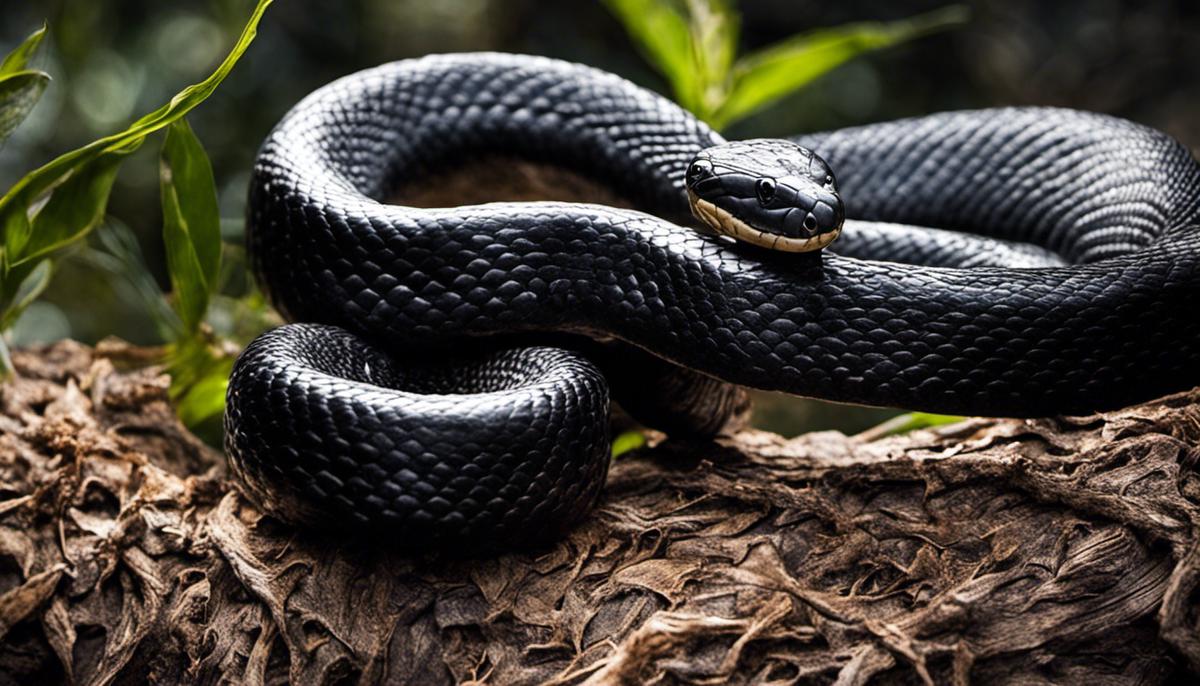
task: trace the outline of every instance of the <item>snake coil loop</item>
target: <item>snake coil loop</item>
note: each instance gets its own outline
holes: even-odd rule
[[[253,499],[284,518],[354,529],[381,529],[414,546],[473,542],[496,547],[552,536],[583,517],[597,496],[607,464],[607,388],[647,421],[677,432],[714,432],[746,408],[736,384],[840,401],[964,414],[1031,416],[1109,409],[1200,382],[1200,318],[1193,313],[1200,289],[1200,168],[1186,149],[1162,133],[1113,117],[1058,109],[1018,108],[947,113],[797,137],[785,145],[816,151],[831,169],[808,168],[816,186],[805,191],[803,211],[776,203],[801,191],[778,172],[729,175],[747,158],[720,153],[732,145],[672,103],[607,73],[535,56],[472,54],[437,56],[380,66],[336,81],[309,96],[286,116],[261,147],[251,185],[248,242],[255,274],[275,306],[295,323],[267,333],[242,354],[230,380],[226,426],[230,462]],[[559,202],[517,202],[425,208],[387,204],[397,189],[434,178],[462,161],[490,155],[516,157],[573,171],[603,185],[637,209]],[[842,211],[833,194],[835,173],[846,216],[843,238],[823,253],[788,254],[697,232],[691,209],[739,236],[774,221],[763,242],[825,240]],[[557,342],[604,340],[600,355],[526,345],[547,335]]]

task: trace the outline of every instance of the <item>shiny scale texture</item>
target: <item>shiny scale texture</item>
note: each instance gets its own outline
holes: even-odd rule
[[[846,402],[965,414],[1034,416],[1114,408],[1200,382],[1200,322],[1191,309],[1200,291],[1200,170],[1187,149],[1160,132],[1110,116],[1047,108],[1013,108],[945,113],[794,138],[831,164],[849,217],[839,242],[817,254],[778,254],[693,231],[683,183],[689,161],[722,138],[673,103],[607,73],[545,58],[467,53],[392,63],[341,79],[305,98],[274,130],[260,151],[251,186],[248,240],[255,274],[277,308],[292,320],[326,325],[290,325],[251,344],[230,382],[226,443],[236,472],[263,505],[291,519],[398,525],[419,539],[478,538],[500,528],[504,540],[534,539],[581,516],[594,497],[604,470],[606,396],[600,372],[576,352],[561,352],[544,380],[526,384],[524,368],[548,349],[493,360],[481,340],[552,332],[622,342],[631,364],[604,364],[609,378],[653,366],[694,380],[663,387],[700,389],[719,397],[710,404],[670,397],[627,377],[614,382],[651,421],[677,431],[711,432],[723,422],[695,411],[741,412],[732,383]],[[603,184],[638,209],[553,202],[505,203],[428,209],[385,204],[393,192],[467,160],[497,153],[571,169]],[[449,353],[477,361],[444,368],[460,384],[432,404],[396,370],[439,365]],[[512,390],[484,390],[492,363],[510,365]],[[361,361],[388,358],[367,374]]]

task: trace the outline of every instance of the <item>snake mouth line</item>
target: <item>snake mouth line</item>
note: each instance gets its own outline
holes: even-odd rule
[[[689,190],[692,212],[709,228],[718,233],[765,248],[785,252],[809,252],[823,249],[834,241],[840,233],[840,229],[801,239],[765,232],[750,226],[727,211],[697,196]]]

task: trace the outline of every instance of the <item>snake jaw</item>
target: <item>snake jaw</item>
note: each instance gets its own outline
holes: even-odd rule
[[[840,234],[840,227],[808,238],[795,238],[759,230],[742,221],[729,212],[711,202],[698,197],[694,192],[689,189],[689,204],[694,216],[701,221],[704,227],[717,234],[726,236],[772,250],[796,253],[818,251],[830,245]]]

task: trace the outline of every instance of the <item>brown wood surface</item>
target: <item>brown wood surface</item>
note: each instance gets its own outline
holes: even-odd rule
[[[958,683],[1085,684],[1186,682],[1200,673],[1200,551],[1196,537],[1200,515],[1200,390],[1094,417],[1027,421],[979,420],[877,441],[818,432],[790,440],[749,430],[716,444],[668,441],[618,458],[595,516],[556,546],[493,559],[407,558],[387,552],[387,541],[326,540],[258,516],[225,479],[221,457],[181,428],[166,401],[167,378],[153,370],[118,371],[132,352],[110,346],[107,354],[67,342],[13,355],[20,377],[0,388],[0,684],[351,683],[625,684]]]

